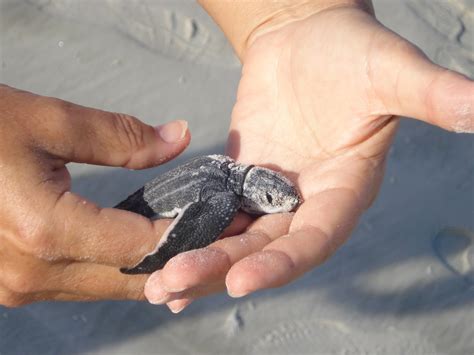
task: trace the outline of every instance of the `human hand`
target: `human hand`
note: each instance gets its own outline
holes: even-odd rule
[[[233,113],[228,147],[230,155],[242,162],[262,165],[280,169],[296,182],[304,201],[294,215],[273,215],[261,217],[242,235],[220,240],[207,248],[178,255],[160,271],[151,276],[145,288],[146,297],[153,302],[166,303],[175,312],[180,311],[194,299],[226,288],[230,295],[239,297],[260,289],[282,286],[323,262],[346,241],[363,211],[369,207],[380,187],[387,152],[397,127],[398,116],[409,116],[455,132],[472,132],[474,128],[474,114],[473,110],[474,84],[461,75],[432,64],[416,47],[382,26],[369,14],[355,5],[321,11],[271,27],[259,27],[245,52],[237,100]]]
[[[146,218],[129,212],[110,208],[101,208],[70,191],[71,178],[65,165],[68,161],[139,169],[160,164],[176,156],[188,145],[190,138],[186,123],[179,121],[155,128],[151,127],[128,115],[106,112],[80,106],[56,99],[44,97],[0,85],[0,201],[0,305],[17,306],[43,300],[144,299],[143,290],[147,275],[128,276],[119,272],[119,267],[135,265],[153,247],[170,222],[162,221],[152,223]]]

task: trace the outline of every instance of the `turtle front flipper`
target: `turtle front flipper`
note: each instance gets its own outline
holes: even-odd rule
[[[122,268],[120,271],[126,274],[136,274],[151,273],[164,267],[167,261],[178,254],[187,251],[204,247],[212,243],[219,237],[226,227],[230,225],[237,212],[240,207],[240,198],[232,192],[221,192],[215,194],[206,200],[188,204],[181,211],[163,235],[154,251],[144,257],[144,259],[135,266],[131,268]]]

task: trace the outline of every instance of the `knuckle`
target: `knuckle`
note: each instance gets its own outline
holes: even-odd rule
[[[37,287],[34,276],[31,272],[27,271],[20,271],[10,270],[6,272],[2,280],[2,282],[10,293],[20,295],[24,295],[31,294],[37,291]]]
[[[120,289],[119,293],[122,294],[122,298],[124,298],[130,300],[134,300],[141,301],[146,300],[146,298],[144,292],[144,279],[140,282],[137,285],[137,280],[132,280],[132,279],[127,282],[126,283],[122,289]]]
[[[114,113],[114,124],[115,132],[121,146],[127,148],[127,150],[136,151],[141,150],[145,145],[145,137],[143,123],[136,118],[135,117],[119,113]]]
[[[125,293],[125,299],[139,301],[145,301],[146,299],[145,295],[143,290],[131,290]]]
[[[35,98],[31,100],[32,104],[32,115],[36,118],[43,120],[46,117],[50,118],[50,122],[54,122],[58,123],[61,122],[62,128],[66,124],[69,113],[73,109],[73,104],[71,103],[57,98],[41,96],[35,96]],[[46,133],[50,136],[57,138],[62,133],[61,130],[56,130],[50,129],[55,126],[50,124]]]
[[[42,222],[40,216],[35,222],[34,217],[26,223],[20,224],[18,231],[18,239],[22,246],[25,251],[34,255],[40,256],[47,253],[49,249],[49,242],[48,231],[46,227],[44,222]]]
[[[128,300],[142,301],[146,300],[145,294],[144,294],[143,290],[131,290],[126,292],[125,293],[124,298]]]
[[[0,305],[4,306],[8,308],[17,308],[25,305],[31,302],[26,298],[20,295],[10,292],[6,292],[0,296]]]

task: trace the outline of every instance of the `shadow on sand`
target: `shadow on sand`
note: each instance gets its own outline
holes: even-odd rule
[[[285,287],[251,295],[255,300],[264,297],[292,297],[288,294],[315,292],[324,293],[326,302],[356,312],[372,314],[419,314],[459,307],[472,307],[474,300],[473,284],[467,278],[452,270],[444,264],[473,248],[473,240],[456,241],[452,244],[445,240],[441,242],[434,237],[443,228],[446,221],[458,221],[449,215],[452,206],[434,208],[434,215],[422,214],[398,213],[406,207],[410,211],[424,211],[424,206],[442,202],[449,196],[456,195],[455,208],[465,205],[472,211],[468,194],[473,192],[472,182],[463,185],[449,184],[449,178],[443,184],[443,190],[436,197],[431,187],[419,188],[416,196],[406,198],[412,189],[404,189],[403,184],[410,183],[424,185],[425,176],[430,173],[429,156],[421,157],[428,164],[420,170],[426,174],[417,178],[414,169],[406,169],[406,154],[411,154],[408,146],[401,156],[393,152],[387,171],[388,177],[377,202],[366,214],[348,243],[326,264]],[[173,315],[165,308],[138,302],[48,303],[35,304],[23,308],[9,310],[0,308],[0,352],[16,354],[33,352],[38,353],[83,353],[145,334],[157,328],[166,328],[167,323],[206,315],[241,302],[230,298],[226,295],[216,295],[196,302],[180,315]],[[127,171],[119,169],[96,175],[80,177],[73,182],[73,190],[105,206],[111,206],[157,174],[185,161],[192,156],[186,154],[163,167],[137,172]],[[441,142],[446,161],[450,160],[450,155],[469,148],[471,143],[463,138],[449,136],[445,133],[433,130],[430,134],[433,142]],[[431,128],[421,127],[415,123],[402,124],[403,140],[398,135],[394,150],[407,145],[406,136],[417,139],[417,132]],[[426,260],[427,269],[405,266],[418,260]],[[224,147],[220,145],[206,151],[202,151],[192,155],[222,152]],[[387,182],[394,172],[400,185]],[[389,278],[386,282],[373,282],[374,278],[380,280]],[[472,179],[472,166],[467,168]],[[116,186],[122,187],[118,195]],[[392,220],[386,215],[393,215]],[[467,217],[458,218],[465,221]]]

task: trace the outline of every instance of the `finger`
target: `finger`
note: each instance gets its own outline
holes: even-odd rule
[[[446,69],[434,64],[417,48],[397,36],[392,36],[390,41],[385,37],[379,37],[385,43],[378,43],[374,45],[385,49],[371,61],[371,80],[375,85],[376,91],[388,110],[390,114],[412,117],[451,131],[460,132],[474,132],[474,82],[460,74]]]
[[[44,227],[42,241],[35,251],[43,258],[85,261],[119,267],[130,267],[136,265],[145,255],[154,250],[162,235],[170,224],[172,220],[157,220],[153,222],[146,218],[137,214],[113,208],[102,208],[78,195],[70,192],[65,192],[55,203],[53,210],[52,223]],[[242,231],[251,221],[250,217],[244,214],[238,214],[237,217],[223,234],[228,235]]]
[[[33,294],[24,294],[8,292],[0,288],[0,305],[8,307],[17,307],[22,306],[36,302],[47,301],[87,301],[85,302],[93,301],[97,301],[98,299],[93,297],[81,296],[69,293],[58,292],[54,291],[45,292],[41,292]]]
[[[281,213],[275,214],[264,215],[258,218],[246,229],[245,233],[217,241],[209,246],[212,248],[223,251],[228,257],[230,264],[233,264],[256,250],[260,250],[261,248],[280,236],[287,234],[294,215],[294,213]]]
[[[153,222],[142,216],[126,211],[110,208],[99,208],[94,204],[71,192],[65,192],[57,201],[53,211],[52,223],[48,226],[50,230],[45,233],[45,245],[40,252],[42,256],[57,259],[79,260],[119,267],[130,267],[136,265],[144,256],[155,248],[161,236],[171,222],[167,220],[158,220]]]
[[[229,227],[226,228],[223,232],[221,238],[223,238],[236,235],[241,233],[250,225],[253,220],[248,214],[239,212],[234,219]]]
[[[26,122],[23,127],[34,141],[35,148],[67,161],[81,162],[104,165],[121,166],[135,169],[153,166],[168,160],[180,153],[189,143],[190,138],[186,121],[174,121],[162,126],[153,127],[143,123],[133,116],[120,113],[113,113],[78,105],[58,99],[40,96],[17,90],[9,90],[9,99],[13,105],[17,102],[22,109],[17,115],[21,116],[17,120]],[[42,124],[33,124],[38,120]],[[31,103],[25,106],[25,102]]]
[[[66,266],[62,265],[58,265],[51,268],[48,277],[43,286],[47,290],[52,290],[62,294],[69,294],[73,295],[80,300],[106,300],[110,299],[119,300],[144,300],[144,285],[149,275],[137,275],[131,276],[123,274],[116,268],[97,264],[75,262]]]
[[[25,260],[25,265],[4,264],[4,270],[5,274],[0,285],[0,303],[4,302],[19,305],[40,301],[53,300],[79,300],[84,301],[114,299],[123,299],[140,300],[144,299],[143,289],[148,275],[140,275],[132,277],[122,274],[115,268],[91,263],[65,262],[57,262],[52,264],[44,261],[38,260],[33,263]]]
[[[87,296],[83,296],[69,293],[57,292],[50,295],[41,295],[37,301],[53,301],[74,302],[92,302],[99,301],[102,299],[95,297]]]
[[[176,300],[182,300],[189,299],[194,300],[214,294],[223,292],[225,289],[225,284],[222,280],[213,284],[198,286],[188,289],[180,293],[173,293],[169,294],[169,300],[165,302],[168,303],[167,304]]]
[[[285,214],[267,215],[259,218],[250,226],[246,232],[240,235],[219,240],[206,248],[195,250],[180,254],[169,261],[161,272],[160,286],[168,292],[173,293],[180,292],[193,287],[218,283],[223,281],[227,272],[234,263],[248,255],[256,251],[261,249],[272,240],[279,236],[287,233],[293,214],[287,213]],[[150,282],[147,287],[152,288],[153,284]]]
[[[41,302],[46,301],[53,301],[74,302],[89,302],[98,301],[101,300],[95,297],[83,296],[70,293],[58,292],[52,291],[54,292],[46,292],[40,293],[33,295],[29,298],[27,303]]]
[[[257,252],[234,264],[227,274],[226,283],[229,295],[239,297],[263,288],[279,287],[293,280],[305,272],[320,264],[330,256],[346,240],[363,210],[364,204],[360,202],[356,195],[347,189],[334,189],[316,195],[305,201],[296,214],[290,228],[290,234],[279,238],[265,246],[261,252]]]
[[[53,241],[49,248],[43,249],[43,256],[85,261],[119,267],[134,266],[147,254],[154,250],[164,232],[172,221],[166,220],[159,220],[152,222],[148,219],[130,212],[109,208],[100,208],[74,193],[66,192],[58,200],[54,209],[54,224],[50,226],[52,238],[46,238]],[[239,232],[249,224],[249,217],[241,213],[225,233]]]
[[[148,301],[153,304],[165,304],[178,300],[192,300],[222,291],[226,288],[224,282],[218,282],[213,284],[201,285],[184,290],[180,292],[168,292],[163,287],[162,275],[163,275],[162,271],[157,271],[150,276],[145,285],[145,295]]]

